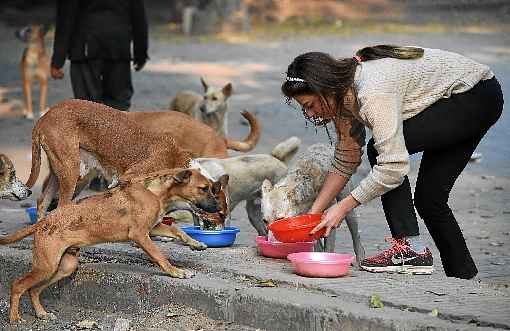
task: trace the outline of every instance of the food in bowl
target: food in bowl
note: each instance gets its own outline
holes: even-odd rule
[[[290,243],[278,242],[273,242],[269,240],[266,236],[256,236],[256,244],[260,255],[267,257],[274,258],[278,258],[282,259],[286,258],[289,254],[299,252],[313,252],[315,242],[311,241],[305,242]]]
[[[295,273],[302,276],[311,277],[340,277],[349,274],[351,268],[351,264],[354,258],[353,254],[328,253],[324,252],[301,252],[299,253],[293,253],[288,255],[286,259],[290,260],[294,268]]]
[[[304,214],[297,216],[281,219],[273,222],[268,225],[268,229],[272,232],[274,237],[281,242],[287,243],[304,242],[316,240],[323,236],[326,230],[325,227],[312,235],[309,234],[311,230],[315,228],[321,221],[322,214]]]
[[[240,229],[236,227],[225,227],[221,230],[201,230],[199,226],[187,226],[181,228],[182,230],[194,239],[201,242],[205,244],[209,247],[226,247],[231,246],[235,242],[236,236],[240,231]]]

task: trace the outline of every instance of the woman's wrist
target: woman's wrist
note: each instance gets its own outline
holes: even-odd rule
[[[361,204],[350,194],[349,195],[340,201],[339,204],[344,208],[349,211],[353,210],[355,208]]]

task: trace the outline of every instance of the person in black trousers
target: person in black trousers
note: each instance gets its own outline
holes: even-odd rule
[[[51,63],[51,74],[54,79],[61,79],[64,75],[62,68],[67,57],[71,61],[70,74],[74,97],[102,103],[117,109],[125,111],[129,109],[133,92],[131,77],[131,60],[136,71],[141,70],[148,59],[148,27],[143,0],[58,0],[55,38]],[[131,53],[131,41],[133,51]]]

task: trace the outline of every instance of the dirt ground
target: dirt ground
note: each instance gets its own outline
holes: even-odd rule
[[[255,112],[262,124],[263,134],[254,153],[267,153],[279,142],[293,135],[300,137],[304,148],[316,142],[329,143],[325,133],[306,128],[300,112],[286,106],[279,89],[287,66],[296,55],[309,50],[325,51],[338,56],[352,56],[357,49],[365,45],[379,43],[410,44],[459,52],[491,66],[502,85],[505,97],[510,96],[510,34],[505,24],[487,27],[478,25],[460,26],[443,24],[439,30],[426,25],[412,29],[402,26],[377,29],[359,29],[346,33],[324,34],[306,34],[301,31],[282,37],[275,31],[264,36],[233,35],[228,38],[173,38],[162,26],[151,25],[150,60],[142,72],[132,74],[135,91],[132,110],[165,110],[171,97],[178,91],[186,89],[201,91],[199,77],[202,76],[214,86],[233,82],[234,94],[230,101],[229,135],[238,139],[246,134],[247,128],[240,123],[239,111],[245,109]],[[510,118],[507,105],[503,115],[484,139],[477,150],[482,156],[480,162],[470,163],[457,182],[451,196],[452,205],[480,271],[479,279],[507,288],[510,284],[510,147]],[[14,37],[15,27],[0,21],[0,151],[13,159],[20,179],[27,180],[30,170],[30,139],[33,122],[20,117],[22,102],[21,81],[18,64],[24,45]],[[360,208],[362,238],[370,255],[381,247],[384,236],[390,235],[378,200]],[[0,201],[0,231],[13,230],[2,226],[1,219],[17,217],[24,223],[23,207],[34,202],[39,193],[43,172],[31,198],[23,204],[14,202]],[[64,81],[50,81],[48,99],[50,105],[73,96],[66,64]],[[248,224],[244,210],[239,206],[233,214],[233,224],[242,228],[238,243],[254,245],[254,231]],[[169,329],[186,329],[223,330],[213,321],[205,320],[199,323],[183,322]],[[419,163],[419,156],[414,156],[411,178],[414,182]],[[344,232],[340,236],[339,249],[350,249]],[[421,229],[429,243],[433,246],[422,222]],[[156,316],[153,323],[166,323],[166,318],[160,319]],[[47,40],[47,49],[51,55],[51,40]],[[36,87],[34,105],[39,101]],[[224,325],[224,330],[235,330]],[[180,321],[178,316],[170,320]]]

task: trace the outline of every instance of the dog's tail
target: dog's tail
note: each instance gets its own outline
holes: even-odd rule
[[[275,146],[271,152],[272,156],[287,164],[297,152],[301,144],[301,140],[297,137],[293,136]]]
[[[252,150],[256,145],[260,137],[261,131],[260,125],[258,121],[255,116],[247,111],[242,111],[241,113],[243,117],[247,120],[250,125],[250,132],[248,136],[242,141],[235,141],[227,138],[225,139],[228,149],[234,150],[242,152],[247,152]]]
[[[29,226],[24,228],[10,235],[5,236],[0,238],[0,245],[4,245],[13,243],[18,241],[28,236],[33,234],[35,232],[37,227],[39,223]]]
[[[29,188],[32,188],[37,180],[39,175],[41,164],[41,149],[40,136],[37,123],[33,130],[32,135],[32,145],[31,168],[31,172],[26,184]]]

